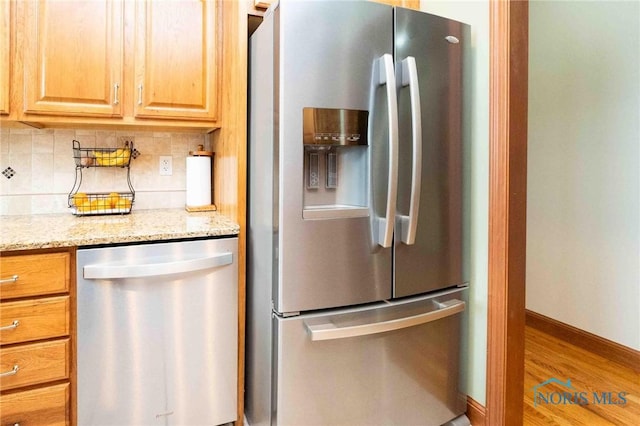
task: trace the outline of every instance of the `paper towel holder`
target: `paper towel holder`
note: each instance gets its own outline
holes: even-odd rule
[[[212,157],[214,156],[214,152],[210,151],[205,151],[204,149],[204,145],[200,144],[199,146],[198,144],[198,149],[195,151],[189,151],[189,156],[207,156]]]
[[[189,151],[189,156],[196,157],[211,157],[211,200],[213,200],[213,187],[214,189],[213,180],[213,165],[215,153],[211,151],[204,151],[204,145],[200,144],[196,151]],[[193,206],[185,205],[186,211],[190,212],[217,211],[215,204],[208,204],[210,205],[197,206]]]

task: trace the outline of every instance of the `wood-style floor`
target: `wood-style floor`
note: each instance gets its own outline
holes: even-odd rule
[[[640,426],[640,374],[630,369],[551,336],[527,325],[525,333],[524,422],[528,426],[546,425],[587,426],[612,425]],[[534,401],[534,387],[552,378],[557,379],[565,384],[569,378],[572,389],[558,383],[550,383],[535,389],[543,394]],[[560,400],[565,392],[564,401]],[[625,402],[627,404],[613,404]]]

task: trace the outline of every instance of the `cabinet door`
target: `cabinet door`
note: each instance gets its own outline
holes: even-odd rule
[[[44,114],[99,116],[122,116],[122,106],[123,57],[124,49],[123,4],[120,0],[69,1],[49,0],[26,1],[24,18],[25,34],[24,82],[25,86],[24,111],[28,113]]]
[[[217,119],[217,53],[216,2],[203,0],[184,0],[179,2],[144,1],[136,2],[135,64],[136,82],[135,117],[213,120]]]
[[[9,81],[10,71],[10,39],[11,35],[10,28],[10,1],[2,1],[0,4],[0,114],[9,114],[10,83]]]

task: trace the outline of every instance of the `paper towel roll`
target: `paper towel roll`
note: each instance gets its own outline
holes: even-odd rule
[[[193,207],[206,206],[211,204],[211,157],[207,156],[186,157],[186,206]]]

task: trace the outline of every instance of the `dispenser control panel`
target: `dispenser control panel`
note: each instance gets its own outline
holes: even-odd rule
[[[313,108],[308,107],[303,109],[303,145],[334,145],[338,146],[363,145],[367,145],[368,111],[343,109]]]

